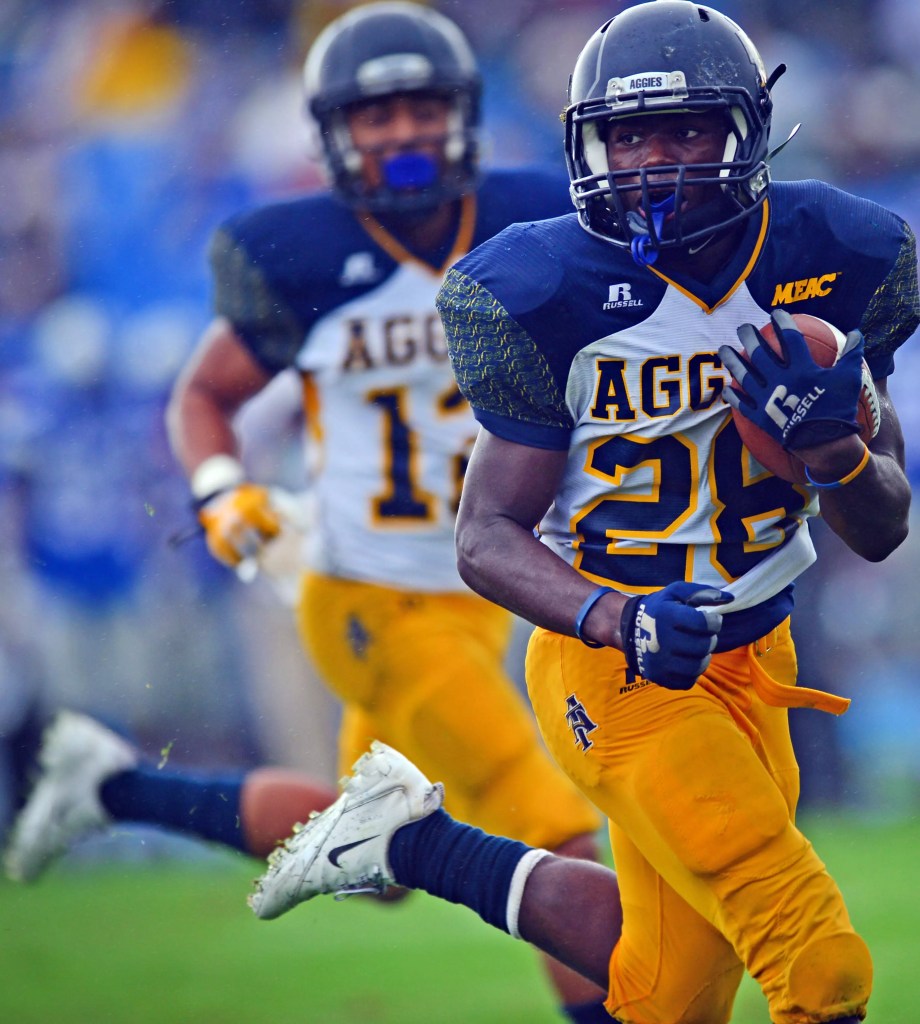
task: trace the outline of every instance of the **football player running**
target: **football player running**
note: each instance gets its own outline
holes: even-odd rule
[[[319,893],[394,883],[418,887],[475,909],[488,922],[551,952],[608,989],[607,1010],[622,1024],[726,1024],[745,969],[760,983],[774,1024],[854,1023],[864,1018],[872,984],[871,954],[851,924],[841,892],[794,821],[799,775],[787,729],[789,706],[844,712],[846,699],[798,686],[789,622],[795,579],[815,558],[806,521],[818,512],[855,553],[873,562],[887,557],[906,537],[910,499],[901,430],[886,387],[895,352],[920,323],[915,240],[901,217],[820,181],[770,182],[768,139],[774,84],[751,41],[734,22],[712,9],[684,0],[655,0],[618,13],[588,41],[573,71],[565,117],[566,149],[576,213],[536,224],[512,226],[454,265],[438,299],[457,380],[482,426],[467,472],[456,535],[461,574],[474,589],[535,623],[527,658],[528,690],[544,736],[556,760],[609,820],[617,875],[595,864],[568,861],[466,827],[439,807],[443,790],[394,751],[377,744],[360,763],[339,802],[280,850],[249,900],[259,917],[272,917]],[[796,487],[768,473],[743,449],[726,398],[804,462],[811,483]],[[846,352],[832,369],[816,367],[782,307],[790,304],[850,331]],[[875,381],[882,410],[882,426],[868,448],[856,434],[863,355]],[[788,358],[773,358],[755,332],[772,317]],[[350,863],[337,869],[328,852],[346,842],[362,844]],[[462,893],[451,881],[460,864],[469,882]],[[784,430],[776,405],[792,410]]]
[[[232,568],[256,557],[282,526],[269,489],[249,482],[238,454],[234,414],[280,372],[293,366],[302,378],[316,520],[296,613],[304,648],[324,680],[345,703],[339,750],[346,770],[375,737],[396,746],[449,785],[451,810],[479,826],[569,855],[594,858],[598,813],[551,761],[539,740],[532,714],[503,667],[512,621],[507,612],[468,590],[455,567],[454,529],[461,482],[478,426],[453,377],[435,300],[445,270],[469,250],[511,223],[558,215],[571,206],[563,179],[538,171],[480,171],[478,147],[480,77],[469,45],[453,21],[413,3],[376,3],[353,9],[329,25],[312,46],[305,65],[306,94],[331,177],[331,191],[245,212],[219,227],[211,251],[216,316],[175,387],[168,413],[171,441],[188,476],[211,554]],[[287,773],[263,770],[241,780],[200,778],[146,768],[113,736],[103,739],[96,724],[70,714],[52,728],[44,755],[48,785],[38,788],[6,862],[19,877],[32,877],[85,821],[140,819],[182,828],[262,855],[338,794]],[[586,1024],[606,1018],[603,990],[547,957],[549,971],[567,1015]],[[91,793],[64,829],[50,820],[58,778],[80,778]],[[86,768],[83,749],[108,750]]]

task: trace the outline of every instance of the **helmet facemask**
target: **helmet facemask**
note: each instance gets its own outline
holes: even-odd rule
[[[462,93],[448,93],[429,93],[449,100],[446,134],[436,136],[422,135],[404,145],[394,154],[388,145],[360,151],[355,144],[348,123],[348,107],[336,109],[319,120],[326,165],[337,191],[347,203],[376,212],[404,214],[425,213],[443,203],[471,191],[478,180],[478,133],[473,123],[470,98]],[[371,189],[363,178],[364,155],[379,159],[382,182]],[[377,98],[384,99],[404,93],[401,88],[384,94]],[[439,154],[433,157],[429,151],[435,147]]]
[[[570,107],[566,114],[566,151],[571,177],[571,195],[587,230],[617,244],[631,247],[635,238],[644,239],[646,252],[666,248],[684,248],[722,231],[748,216],[765,197],[770,175],[765,160],[766,139],[750,112],[750,97],[742,90],[722,89],[717,97],[709,90],[688,90],[681,104],[648,102],[640,92],[630,104],[630,112],[614,110],[606,103],[591,101]],[[727,131],[725,151],[720,162],[610,170],[607,163],[606,130],[623,117],[657,113],[701,112],[707,110],[724,110]],[[686,187],[718,186],[718,196],[700,207],[683,210]],[[642,213],[628,211],[627,195],[639,193]],[[667,197],[673,197],[667,219],[662,218],[658,208]]]

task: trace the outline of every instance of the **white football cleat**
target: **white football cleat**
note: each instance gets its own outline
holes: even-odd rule
[[[272,919],[316,895],[334,893],[339,897],[360,893],[381,893],[395,881],[387,857],[391,837],[399,828],[428,816],[443,805],[443,784],[430,782],[410,761],[393,749],[375,740],[370,750],[354,764],[354,774],[343,782],[343,791],[334,803],[302,826],[295,827],[294,834],[268,857],[269,870],[256,883],[256,891],[248,897],[248,904],[259,918]]]
[[[38,878],[50,863],[81,839],[106,827],[111,822],[99,799],[99,787],[105,779],[119,772],[133,768],[138,762],[138,754],[126,741],[91,718],[71,711],[59,713],[45,732],[39,756],[40,775],[26,803],[14,823],[4,857],[6,874],[15,881],[30,882]]]

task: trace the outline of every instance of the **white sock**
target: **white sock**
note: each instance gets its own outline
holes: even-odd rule
[[[534,867],[545,857],[549,855],[549,851],[542,849],[532,849],[527,852],[518,863],[514,871],[508,893],[507,910],[507,931],[513,937],[520,940],[521,936],[518,928],[518,917],[526,883]]]

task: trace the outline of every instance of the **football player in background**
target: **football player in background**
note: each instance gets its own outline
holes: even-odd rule
[[[317,893],[396,884],[421,888],[477,910],[485,920],[548,951],[609,989],[608,1012],[624,1024],[726,1024],[745,969],[760,983],[775,1024],[853,1023],[864,1018],[873,980],[870,953],[850,922],[841,893],[794,820],[799,778],[788,730],[788,707],[807,706],[841,714],[846,699],[798,686],[789,622],[795,579],[815,558],[806,520],[818,512],[853,551],[871,562],[886,558],[906,537],[910,499],[901,429],[886,388],[895,352],[920,323],[915,240],[901,217],[820,181],[770,182],[768,139],[774,82],[746,34],[723,14],[685,0],[656,0],[621,12],[590,38],[574,69],[565,116],[567,156],[577,214],[505,230],[449,270],[438,299],[457,380],[482,426],[466,478],[456,534],[461,573],[474,589],[535,623],[527,658],[528,690],[544,736],[556,760],[609,820],[617,876],[598,865],[564,860],[466,827],[440,809],[442,791],[395,751],[377,744],[357,767],[339,802],[278,851],[249,901],[259,917],[273,917]],[[804,462],[810,483],[797,487],[765,471],[742,446],[732,415],[743,415]],[[836,365],[820,369],[783,305],[850,330]],[[878,392],[882,425],[868,447],[856,434],[864,355]],[[771,316],[785,355],[773,355],[757,331]],[[350,843],[353,858],[336,866],[329,853]],[[463,893],[451,881],[458,861],[469,880]]]
[[[212,555],[232,568],[255,557],[280,531],[281,517],[268,488],[249,482],[238,452],[234,415],[279,373],[293,366],[302,377],[315,519],[309,560],[297,606],[297,624],[306,651],[326,683],[345,702],[340,743],[341,768],[346,771],[375,737],[404,750],[427,771],[449,781],[452,810],[485,828],[569,855],[595,858],[599,815],[554,764],[541,744],[531,712],[503,667],[513,619],[506,611],[472,593],[458,575],[454,550],[455,519],[466,462],[479,427],[454,381],[435,301],[445,270],[469,250],[511,223],[554,216],[572,207],[562,179],[535,170],[480,172],[478,146],[480,79],[470,46],[452,21],[420,5],[398,2],[359,6],[333,22],[315,41],[305,65],[306,92],[330,172],[332,191],[244,212],[218,228],[211,251],[216,316],[175,387],[168,414],[171,441],[189,480]],[[241,779],[205,778],[140,765],[132,749],[90,720],[67,713],[51,729],[43,757],[46,771],[14,834],[6,865],[15,877],[30,878],[85,829],[114,819],[174,826],[263,856],[299,822],[333,802],[337,791],[290,773],[264,768]],[[606,1020],[603,990],[546,957],[559,1000],[572,1021]],[[78,787],[85,797],[61,807]]]

